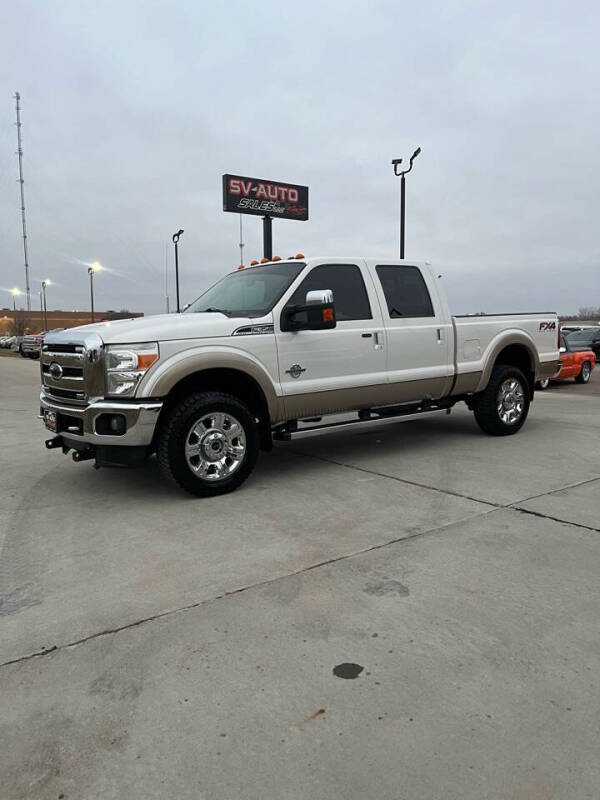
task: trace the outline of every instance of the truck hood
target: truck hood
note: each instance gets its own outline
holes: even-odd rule
[[[237,328],[247,325],[256,324],[259,320],[242,317],[230,317],[215,311],[214,313],[178,313],[102,322],[78,327],[48,335],[45,340],[49,343],[56,343],[80,340],[84,334],[97,333],[106,344],[127,344],[184,339],[213,338],[230,336]],[[261,318],[260,322],[271,321]]]

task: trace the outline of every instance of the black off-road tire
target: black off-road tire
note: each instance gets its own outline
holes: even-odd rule
[[[486,433],[496,436],[502,436],[511,435],[518,432],[523,425],[528,415],[530,403],[528,383],[522,371],[515,367],[508,365],[497,365],[493,370],[486,389],[475,398],[472,404],[476,421],[481,429]],[[520,385],[522,392],[522,410],[518,419],[510,423],[503,421],[498,410],[499,397],[502,385],[510,379],[516,380]]]
[[[201,497],[212,497],[233,491],[243,483],[252,471],[257,461],[259,450],[259,427],[253,414],[243,403],[231,395],[215,392],[205,392],[194,394],[184,399],[167,412],[166,418],[161,420],[157,446],[157,457],[160,469],[165,478],[191,494]],[[245,440],[245,452],[240,464],[230,476],[215,480],[208,480],[194,473],[188,463],[186,456],[186,442],[190,429],[198,422],[215,412],[233,416],[243,429]]]
[[[582,365],[580,373],[575,377],[575,381],[579,384],[585,384],[589,382],[591,375],[591,364],[589,361],[585,361]]]

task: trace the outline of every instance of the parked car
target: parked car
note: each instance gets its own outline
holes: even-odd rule
[[[569,334],[573,332],[596,328],[598,327],[598,323],[584,324],[577,325],[568,323],[564,325],[561,324],[561,331],[566,334]]]
[[[31,334],[24,337],[19,349],[22,356],[37,359],[40,357],[41,348],[45,337],[48,333],[56,333],[65,329],[61,328],[57,328],[49,331],[43,331],[38,334]]]
[[[10,349],[16,340],[17,337],[13,335],[3,336],[0,340],[0,347],[4,349]]]
[[[40,334],[29,334],[23,337],[23,340],[20,347],[20,355],[27,358],[38,359],[40,356],[41,345],[45,334],[43,330]]]
[[[348,426],[367,427],[429,412],[447,412],[459,401],[465,402],[483,431],[500,437],[518,432],[526,420],[536,381],[555,374],[559,368],[558,321],[555,313],[451,316],[439,274],[428,264],[357,258],[298,258],[270,262],[229,273],[181,313],[96,324],[47,335],[42,348],[40,406],[43,423],[54,435],[45,446],[73,452],[75,462],[94,459],[96,466],[136,465],[155,451],[164,476],[192,494],[209,497],[233,490],[249,476],[261,450],[271,450],[273,439],[287,441]],[[347,411],[353,418],[342,423],[335,415]]]
[[[586,327],[580,330],[566,334],[567,341],[575,348],[586,348],[592,350],[596,356],[596,360],[600,359],[600,326]]]
[[[560,371],[556,376],[543,379],[538,382],[538,388],[543,390],[547,389],[551,381],[559,381],[573,379],[578,383],[584,384],[589,382],[591,375],[596,363],[596,356],[593,350],[582,347],[578,347],[576,342],[573,342],[573,334],[566,336],[561,333],[560,359],[561,363],[561,367]]]
[[[15,336],[13,342],[11,346],[11,350],[20,352],[21,345],[24,337],[22,336]]]

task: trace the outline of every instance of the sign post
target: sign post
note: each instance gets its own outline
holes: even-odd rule
[[[273,256],[272,239],[272,218],[268,215],[263,218],[263,256],[271,261]]]
[[[272,218],[308,221],[308,187],[299,185],[240,176],[236,175],[224,174],[222,178],[223,184],[223,211],[263,216],[263,247],[264,257],[271,260],[273,256],[272,237]]]

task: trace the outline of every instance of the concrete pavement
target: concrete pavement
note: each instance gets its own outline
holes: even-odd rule
[[[0,765],[2,798],[342,798],[596,798],[600,774],[597,755],[598,719],[600,516],[599,397],[551,391],[538,396],[522,433],[499,440],[481,435],[467,410],[372,431],[295,442],[261,458],[257,472],[236,494],[208,501],[191,499],[162,483],[154,460],[138,471],[99,471],[42,448],[44,434],[36,419],[38,364],[16,359],[0,360],[0,432],[2,436],[0,520]],[[347,662],[363,667],[354,681],[336,677],[332,669]]]

